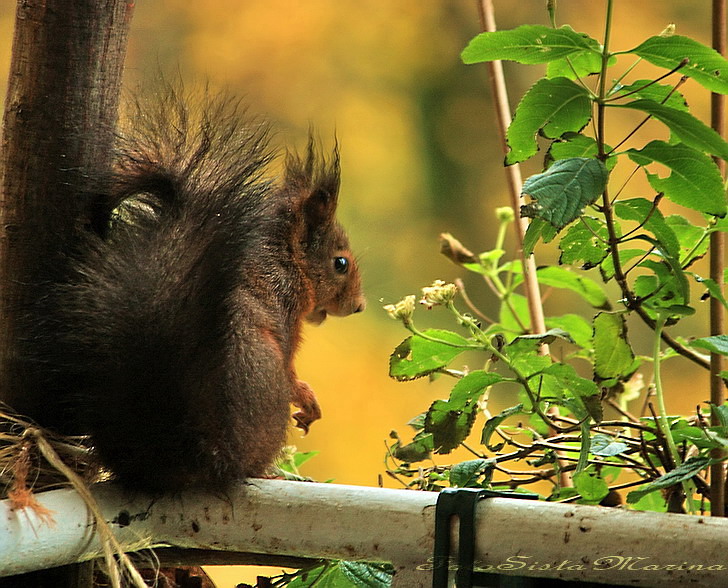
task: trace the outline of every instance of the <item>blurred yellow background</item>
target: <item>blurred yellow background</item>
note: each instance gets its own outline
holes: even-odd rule
[[[362,265],[369,308],[362,316],[328,320],[322,327],[308,327],[297,364],[299,375],[315,389],[325,414],[305,439],[292,430],[290,441],[302,450],[320,450],[301,472],[316,479],[352,484],[376,485],[383,471],[384,444],[392,428],[409,437],[407,421],[449,392],[448,381],[397,383],[387,377],[388,354],[408,334],[381,310],[382,304],[394,302],[439,278],[450,281],[463,273],[438,254],[438,233],[450,231],[476,252],[492,248],[496,227],[493,209],[508,203],[485,66],[463,66],[458,54],[479,29],[475,1],[423,0],[268,0],[259,2],[234,0],[151,0],[137,2],[130,37],[126,71],[127,89],[162,73],[231,90],[243,96],[253,112],[267,115],[280,131],[275,140],[282,145],[303,146],[310,122],[325,142],[332,143],[335,133],[341,145],[343,172],[340,216]],[[627,49],[676,22],[678,32],[710,45],[710,1],[645,0],[616,3],[612,48]],[[668,363],[671,411],[689,412],[708,397],[707,378],[679,361]],[[602,35],[604,2],[560,1],[558,20],[599,39]],[[494,0],[499,28],[511,28],[524,23],[548,23],[545,1]],[[4,96],[11,44],[15,2],[0,1],[0,95]],[[505,64],[512,106],[543,71],[542,67]],[[693,113],[708,121],[708,94],[690,82],[685,87]],[[581,303],[568,295],[549,298],[547,314],[575,312]],[[475,303],[487,310],[495,301],[475,277],[465,277]],[[706,335],[707,309],[702,310],[683,327],[682,334]],[[446,325],[440,312],[418,311],[420,324]],[[554,263],[555,252],[547,247],[538,256],[538,263]],[[495,397],[493,410],[507,406],[512,399]],[[635,323],[630,331],[639,341],[647,332]],[[535,162],[526,166],[525,175],[537,171]],[[614,138],[625,135],[619,126]]]

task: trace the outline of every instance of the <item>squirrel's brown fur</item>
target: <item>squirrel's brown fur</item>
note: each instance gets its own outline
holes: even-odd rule
[[[66,280],[46,286],[33,312],[24,351],[38,374],[38,385],[24,408],[41,423],[68,433],[89,433],[101,459],[127,488],[160,492],[196,488],[221,489],[235,480],[263,474],[283,446],[290,418],[290,402],[301,408],[294,416],[303,430],[321,414],[309,386],[298,380],[293,364],[304,318],[319,323],[329,314],[341,316],[364,310],[359,273],[344,232],[335,218],[339,180],[338,150],[328,159],[321,158],[312,140],[305,157],[288,156],[284,179],[278,184],[265,179],[265,168],[271,157],[265,127],[243,116],[235,101],[225,97],[210,100],[198,111],[191,111],[177,93],[170,91],[151,108],[143,103],[131,116],[132,131],[120,137],[115,173],[99,195],[94,229],[69,256]]]

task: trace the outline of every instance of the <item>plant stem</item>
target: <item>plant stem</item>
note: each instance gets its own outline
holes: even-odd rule
[[[665,319],[659,314],[656,323],[653,350],[653,356],[655,395],[657,400],[658,410],[657,426],[661,431],[664,438],[673,463],[676,467],[681,465],[682,461],[670,429],[670,425],[667,413],[661,379],[661,333],[665,324]],[[688,510],[693,515],[696,511],[693,498],[695,490],[695,486],[693,482],[689,480],[684,480],[682,484],[688,506]]]
[[[721,462],[712,465],[710,469],[710,499],[712,516],[726,516],[726,482],[725,465]],[[712,35],[713,47],[721,56],[726,56],[726,0],[712,0]],[[720,231],[715,231],[710,236],[710,276],[715,282],[718,288],[722,291],[725,249],[725,235]],[[720,376],[723,366],[721,354],[712,353],[710,363],[710,388],[712,405],[719,406],[725,402],[725,392],[723,382]],[[711,93],[711,126],[721,137],[725,137],[725,97],[719,94]],[[711,296],[710,303],[710,335],[719,335],[724,333],[725,312],[720,300]],[[724,178],[725,177],[726,161],[716,156],[715,160]],[[712,457],[720,459],[725,457],[725,450],[716,449],[711,452]],[[712,410],[710,423],[715,426],[719,424],[717,416]]]
[[[513,164],[505,168],[509,187],[511,206],[517,214],[516,229],[518,248],[522,255],[525,289],[531,321],[531,331],[536,334],[546,332],[545,322],[539,287],[536,277],[536,265],[533,255],[524,255],[523,250],[523,241],[528,220],[520,216],[522,181],[519,164]],[[508,97],[501,61],[489,61],[487,65],[496,109],[497,125],[501,146],[506,154],[508,148],[505,138],[507,129],[511,119]],[[478,8],[482,31],[491,32],[496,30],[492,0],[481,0],[478,4]],[[548,346],[542,346],[542,353],[548,353]]]

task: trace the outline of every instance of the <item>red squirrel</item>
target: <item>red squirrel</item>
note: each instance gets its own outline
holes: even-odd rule
[[[186,105],[186,99],[170,89],[155,105],[138,102],[127,129],[120,132],[113,174],[100,185],[93,217],[74,251],[68,253],[64,279],[45,286],[32,313],[24,353],[38,374],[37,390],[27,393],[23,410],[42,424],[68,434],[88,434],[99,458],[125,488],[155,492],[174,492],[189,488],[219,490],[247,477],[264,474],[284,445],[291,414],[290,402],[299,408],[293,416],[303,430],[322,415],[311,387],[297,378],[294,362],[304,320],[320,324],[328,315],[345,316],[365,308],[358,268],[345,233],[335,218],[340,177],[338,146],[329,158],[322,157],[313,139],[304,157],[288,154],[281,182],[265,178],[273,153],[268,144],[268,127],[245,116],[234,99],[227,97],[210,98],[198,111]]]

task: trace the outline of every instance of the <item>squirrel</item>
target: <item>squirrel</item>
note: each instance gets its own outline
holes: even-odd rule
[[[89,434],[99,460],[126,489],[162,493],[193,489],[220,490],[247,477],[263,475],[282,449],[291,417],[290,403],[299,409],[292,416],[304,432],[322,413],[312,389],[297,377],[294,362],[304,321],[320,324],[328,315],[343,316],[365,310],[360,274],[344,231],[335,218],[340,180],[338,144],[329,158],[323,157],[310,132],[306,156],[287,154],[282,181],[274,182],[265,176],[274,154],[269,145],[269,125],[251,120],[236,100],[226,95],[209,98],[197,111],[175,90],[169,90],[152,105],[136,101],[129,128],[119,133],[113,173],[100,184],[91,220],[67,259],[60,278],[45,286],[32,313],[23,351],[37,372],[40,390],[26,399],[26,411],[39,423],[65,434]]]

